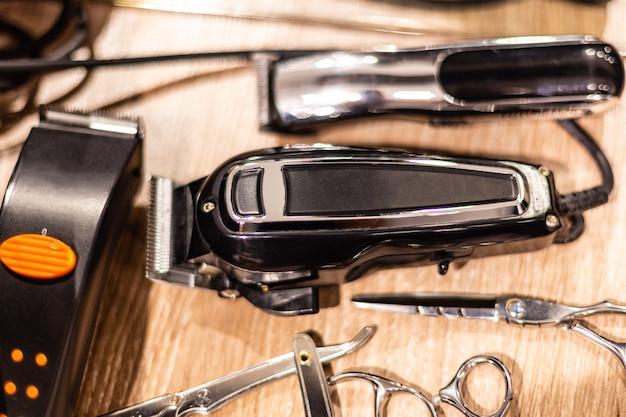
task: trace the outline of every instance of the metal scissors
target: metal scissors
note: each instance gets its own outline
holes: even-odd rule
[[[427,316],[436,316],[440,315],[450,318],[457,318],[461,317],[481,319],[490,319],[494,321],[504,320],[508,323],[539,326],[546,325],[560,326],[566,330],[571,330],[613,353],[620,361],[622,365],[626,370],[626,343],[619,343],[602,336],[585,325],[580,319],[590,315],[605,313],[613,313],[626,314],[626,306],[616,304],[610,301],[605,301],[592,305],[580,307],[560,304],[540,299],[514,295],[494,296],[476,296],[433,294],[372,294],[370,295],[357,295],[351,299],[359,307],[369,309],[376,309],[397,312],[420,314]]]
[[[386,405],[394,394],[407,394],[414,397],[425,405],[431,417],[438,417],[440,405],[444,403],[452,405],[468,417],[502,417],[506,415],[513,397],[511,378],[510,372],[500,360],[492,356],[474,356],[463,363],[449,384],[439,390],[438,394],[432,400],[416,389],[385,377],[368,373],[355,371],[342,373],[328,377],[328,381],[331,385],[350,378],[364,379],[372,383],[375,394],[375,417],[386,417]],[[460,391],[469,372],[477,366],[485,363],[495,366],[503,375],[506,386],[504,398],[498,410],[488,416],[484,416],[471,410]]]
[[[100,416],[101,417],[182,417],[194,415],[206,415],[215,411],[238,397],[257,387],[284,377],[296,373],[296,362],[293,351],[207,383],[182,391],[158,397]],[[357,350],[370,340],[375,331],[375,326],[366,326],[353,339],[344,343],[316,348],[320,363],[326,363]]]

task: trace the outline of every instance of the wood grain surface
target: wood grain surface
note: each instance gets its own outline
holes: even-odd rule
[[[150,282],[144,278],[146,189],[142,191],[126,224],[109,276],[77,408],[78,416],[95,416],[130,404],[197,385],[290,351],[294,333],[314,330],[327,345],[350,339],[365,325],[375,324],[378,330],[372,341],[355,353],[333,362],[328,372],[357,369],[377,372],[418,387],[431,397],[448,381],[463,361],[477,354],[495,354],[512,370],[515,400],[510,416],[626,416],[626,371],[610,353],[571,332],[554,327],[536,328],[461,319],[455,320],[359,310],[350,304],[351,295],[366,292],[446,292],[484,294],[516,293],[582,306],[607,299],[626,304],[625,257],[626,240],[626,102],[603,113],[580,121],[594,135],[612,163],[617,184],[608,204],[587,212],[584,236],[569,245],[554,245],[540,251],[472,260],[464,265],[453,265],[446,276],[438,276],[435,266],[378,271],[340,288],[339,304],[314,315],[288,318],[272,316],[252,307],[246,300],[223,300],[212,292]],[[553,121],[521,120],[439,128],[409,120],[373,120],[333,127],[309,136],[293,136],[258,130],[257,119],[257,91],[254,67],[235,60],[215,62],[162,63],[140,67],[96,69],[80,84],[84,72],[75,70],[43,77],[37,103],[59,102],[71,108],[108,111],[142,117],[146,129],[144,175],[168,176],[183,183],[208,175],[221,163],[241,152],[284,144],[321,142],[391,147],[518,160],[548,166],[554,173],[559,192],[576,191],[599,183],[600,175],[586,152]],[[382,44],[419,46],[460,39],[541,34],[594,34],[626,51],[626,0],[614,0],[602,5],[566,0],[513,0],[442,6],[402,0],[304,0],[293,2],[273,0],[221,1],[210,14],[145,10],[92,3],[88,6],[94,27],[94,52],[99,58],[239,48],[349,48]],[[305,415],[296,376],[263,386],[218,411],[216,415],[267,416]],[[24,140],[38,118],[31,114],[0,134],[0,184],[5,187]],[[339,388],[335,397],[338,416],[373,415],[372,396],[359,386]],[[589,323],[611,339],[626,342],[626,316],[608,315],[589,319]],[[497,387],[475,384],[471,396],[484,408],[494,407]],[[403,404],[393,408],[393,415],[407,415]],[[460,415],[445,405],[446,416]],[[404,27],[404,33],[381,30]],[[232,17],[235,9],[248,17]],[[360,29],[368,24],[379,30]]]

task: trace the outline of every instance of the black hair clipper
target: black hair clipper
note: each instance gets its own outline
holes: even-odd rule
[[[33,128],[24,146],[7,188],[0,215],[0,417],[67,417],[73,415],[100,303],[100,299],[114,247],[140,181],[142,132],[137,121],[42,109],[40,126]]]
[[[602,110],[616,101],[622,93],[624,82],[624,68],[621,56],[613,46],[590,36],[546,36],[495,39],[421,49],[407,50],[386,49],[366,51],[330,51],[313,53],[267,54],[258,56],[259,109],[260,125],[281,131],[309,130],[329,122],[375,115],[399,115],[417,117],[435,123],[462,123],[487,117],[510,118],[530,116],[561,119],[574,118]]]
[[[401,151],[322,145],[302,145],[264,150],[232,159],[207,177],[185,185],[177,185],[169,179],[156,177],[151,180],[152,191],[148,223],[147,274],[149,278],[216,290],[223,296],[243,296],[258,307],[272,313],[286,315],[318,312],[318,287],[354,280],[373,267],[413,263],[438,264],[442,274],[453,260],[493,254],[538,249],[570,234],[570,218],[561,213],[551,174],[546,168],[512,161],[421,155]]]

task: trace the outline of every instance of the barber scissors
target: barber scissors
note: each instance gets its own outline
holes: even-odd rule
[[[450,318],[457,318],[461,317],[481,319],[490,319],[494,321],[504,320],[508,323],[523,325],[534,325],[538,326],[547,325],[559,326],[566,330],[571,330],[613,353],[618,359],[626,370],[626,343],[619,343],[602,336],[585,325],[580,319],[594,314],[609,313],[626,314],[626,306],[618,305],[609,301],[605,301],[592,305],[580,307],[565,305],[539,299],[514,295],[496,296],[473,296],[434,294],[372,294],[355,296],[351,299],[358,307],[369,309],[376,309],[397,312],[419,314],[427,316],[436,316],[440,315]]]
[[[481,355],[473,357],[463,363],[449,384],[442,388],[434,398],[430,399],[414,388],[381,376],[368,373],[355,371],[342,373],[329,377],[328,382],[332,385],[344,380],[354,378],[367,380],[373,385],[375,396],[375,417],[386,417],[386,405],[394,394],[407,394],[414,397],[425,405],[431,417],[438,417],[440,405],[444,403],[452,405],[468,417],[501,417],[505,416],[513,399],[511,377],[509,370],[501,361],[494,357]],[[502,373],[506,385],[506,389],[503,401],[497,411],[492,414],[484,416],[471,410],[461,392],[461,388],[469,372],[477,366],[483,364],[489,364],[494,366]]]
[[[186,417],[194,415],[206,415],[215,411],[240,396],[257,387],[284,377],[296,373],[296,364],[293,351],[207,383],[182,391],[158,397],[109,413],[99,417]],[[353,339],[344,343],[316,348],[320,363],[326,363],[357,350],[370,340],[375,331],[375,327],[367,325]]]

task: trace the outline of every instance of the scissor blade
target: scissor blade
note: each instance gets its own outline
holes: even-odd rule
[[[465,317],[470,318],[498,320],[500,317],[498,313],[498,298],[489,296],[444,295],[438,294],[365,294],[352,297],[353,303],[359,308],[433,316],[440,315],[451,318]]]
[[[251,367],[236,372],[207,383],[186,390],[151,399],[99,417],[171,417],[183,415],[203,415],[208,414],[225,405],[239,396],[259,386],[296,373],[296,366],[293,353],[289,352]],[[354,338],[342,344],[318,347],[317,352],[322,363],[326,363],[357,350],[370,340],[376,330],[375,326],[366,326]]]

